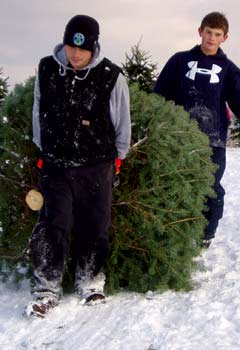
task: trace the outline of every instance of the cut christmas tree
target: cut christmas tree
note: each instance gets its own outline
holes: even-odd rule
[[[196,266],[194,259],[200,252],[200,240],[206,223],[203,214],[205,197],[212,194],[213,173],[214,168],[210,158],[211,151],[208,139],[199,129],[196,121],[192,121],[184,110],[154,94],[148,94],[138,89],[137,85],[132,85],[131,91],[132,141],[131,150],[127,158],[123,163],[120,175],[120,185],[115,189],[112,209],[111,252],[105,268],[109,292],[116,292],[122,287],[126,287],[130,290],[144,292],[148,290],[187,289],[191,287],[191,274]],[[3,137],[1,138],[0,169],[1,198],[0,203],[0,220],[2,224],[2,231],[0,235],[0,252],[2,257],[21,260],[37,216],[26,207],[25,198],[29,189],[37,186],[36,166],[37,152],[31,141],[31,116],[33,88],[33,79],[29,79],[25,85],[18,85],[5,100],[1,112],[1,128]]]
[[[157,94],[147,94],[132,85],[131,90],[132,142],[131,150],[128,157],[123,163],[119,187],[115,190],[113,208],[113,222],[111,234],[112,250],[106,268],[109,292],[117,291],[121,286],[133,291],[145,292],[149,290],[163,290],[171,288],[176,290],[192,288],[191,274],[196,266],[194,259],[200,252],[200,243],[206,222],[202,213],[205,207],[206,195],[213,195],[212,188],[214,167],[210,159],[211,151],[208,138],[199,129],[196,121],[189,119],[189,115],[181,107],[177,107],[171,102],[167,102]]]

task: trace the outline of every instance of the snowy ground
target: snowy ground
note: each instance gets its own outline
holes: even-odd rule
[[[44,319],[26,320],[21,315],[23,308],[30,299],[29,286],[25,282],[18,291],[13,286],[0,284],[0,339],[1,349],[10,350],[149,350],[240,350],[240,214],[239,210],[240,192],[240,149],[227,149],[227,167],[223,181],[226,190],[225,209],[224,217],[221,221],[216,238],[209,250],[203,252],[199,262],[206,267],[206,272],[197,273],[195,277],[199,287],[188,293],[181,293],[167,292],[163,294],[152,295],[153,299],[148,299],[143,295],[132,293],[123,293],[113,297],[109,297],[106,304],[90,307],[79,305],[74,295],[66,296],[60,306],[54,310]]]

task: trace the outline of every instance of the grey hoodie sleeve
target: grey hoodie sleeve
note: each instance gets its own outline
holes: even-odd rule
[[[41,150],[40,130],[39,113],[40,96],[40,92],[38,75],[36,75],[34,90],[34,99],[32,117],[33,136],[33,141],[36,145]]]
[[[118,152],[118,156],[121,160],[125,158],[129,149],[130,144],[131,132],[130,110],[129,101],[129,92],[126,80],[124,76],[120,73],[113,89],[111,93],[110,102],[110,114],[111,120],[115,129],[116,137],[115,144]]]

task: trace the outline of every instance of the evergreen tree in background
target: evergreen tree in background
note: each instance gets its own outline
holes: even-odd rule
[[[152,92],[157,76],[156,70],[157,68],[157,64],[152,63],[150,59],[151,57],[148,52],[144,51],[140,49],[140,45],[141,39],[138,44],[133,46],[131,49],[131,55],[126,54],[126,59],[125,64],[122,65],[124,74],[128,80],[129,84],[138,83],[140,89],[148,93]]]
[[[35,169],[36,155],[36,149],[32,142],[32,134],[31,127],[33,95],[33,88],[34,78],[30,78],[25,84],[16,85],[13,91],[6,97],[0,113],[0,127],[1,131],[0,148],[0,185],[1,189],[0,206],[0,219],[1,223],[0,242],[0,256],[16,256],[21,255],[23,250],[26,246],[35,219],[34,216],[26,206],[24,201],[25,196],[29,189],[36,186],[36,174]]]
[[[3,69],[4,68],[0,67],[0,108],[2,105],[4,100],[7,95],[8,91],[8,84],[7,82],[8,78],[6,78],[2,77],[3,73]]]
[[[3,77],[3,68],[0,67],[0,111],[3,104],[8,92],[8,84],[7,82],[8,78]],[[0,133],[0,145],[2,141],[3,136],[1,131]],[[0,156],[2,152],[1,148],[0,147]],[[1,219],[0,221],[0,231],[1,229]],[[4,119],[3,120],[4,122]]]

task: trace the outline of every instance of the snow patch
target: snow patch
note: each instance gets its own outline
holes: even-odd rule
[[[48,350],[168,350],[240,350],[240,300],[239,296],[240,284],[240,242],[239,203],[240,183],[239,179],[240,167],[240,149],[227,149],[227,166],[223,180],[223,184],[226,191],[224,216],[220,223],[216,237],[209,249],[202,252],[201,256],[197,260],[204,270],[196,272],[193,277],[196,284],[195,289],[190,292],[173,292],[169,291],[162,294],[149,291],[146,295],[123,292],[116,295],[107,297],[107,303],[89,307],[80,304],[78,298],[74,294],[65,295],[58,307],[52,310],[44,320],[28,320],[22,317],[22,312],[24,308],[31,299],[29,283],[25,283],[18,289],[12,284],[0,283],[0,341],[2,349],[11,350]]]

